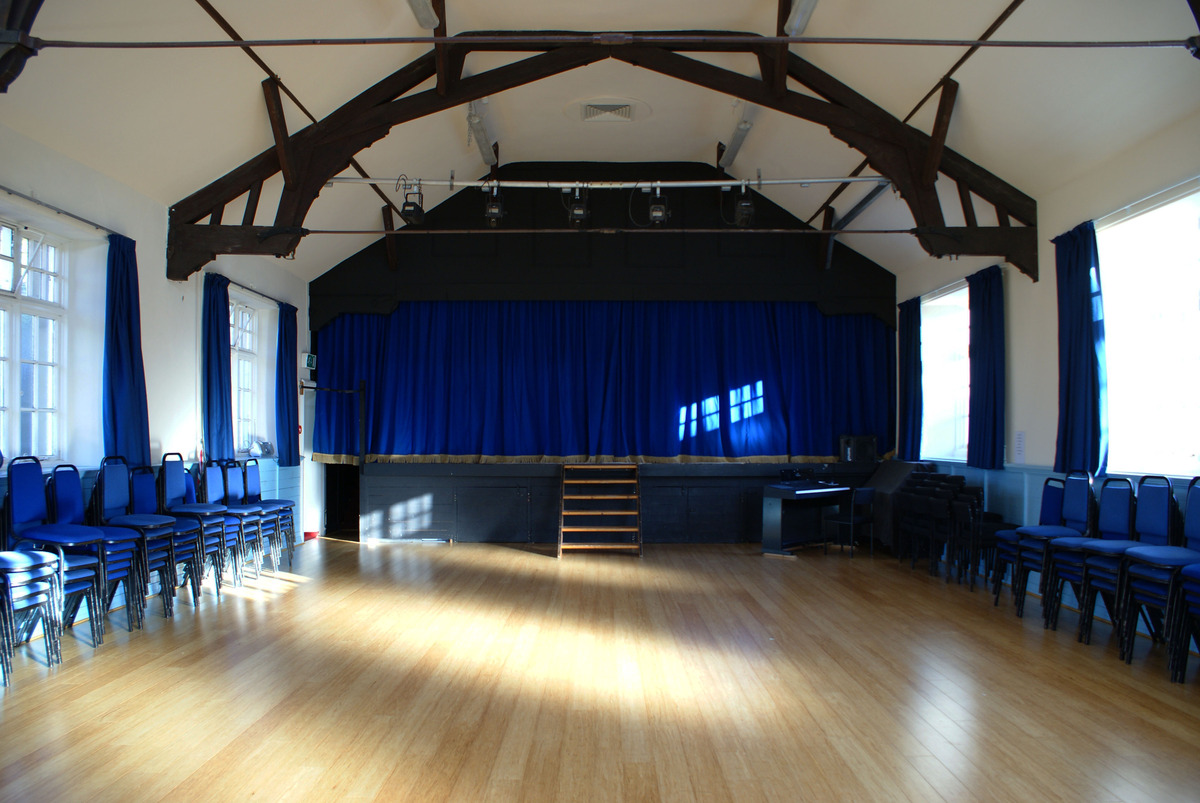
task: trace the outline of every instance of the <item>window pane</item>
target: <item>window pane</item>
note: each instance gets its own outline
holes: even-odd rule
[[[13,248],[13,241],[14,231],[10,227],[4,226],[0,226],[0,256],[6,257],[11,259],[14,255]]]
[[[969,313],[967,288],[963,288],[921,303],[921,345],[923,410],[921,458],[965,460],[967,447],[969,388]]]
[[[1200,421],[1195,414],[1196,400],[1200,395],[1200,352],[1193,345],[1200,341],[1200,192],[1097,232],[1105,325],[1110,473],[1200,475]]]
[[[19,450],[22,455],[35,454],[32,448],[33,440],[33,420],[34,414],[30,411],[23,410],[20,415],[20,448]]]
[[[36,337],[36,328],[33,316],[27,315],[22,315],[20,326],[20,356],[22,360],[32,360],[36,358],[36,350],[37,346]]]
[[[20,367],[20,404],[23,409],[31,409],[36,407],[36,403],[35,390],[36,386],[34,381],[36,368],[35,364],[29,363],[22,363]]]

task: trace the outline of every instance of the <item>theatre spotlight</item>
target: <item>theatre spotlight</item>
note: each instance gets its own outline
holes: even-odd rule
[[[589,217],[589,211],[587,205],[587,197],[586,190],[582,190],[575,188],[573,199],[567,204],[568,218],[569,223],[573,226],[579,227],[585,224]]]
[[[755,210],[752,198],[743,190],[743,194],[736,200],[734,210],[734,225],[740,228],[746,228],[752,225]]]
[[[649,217],[650,223],[656,226],[662,226],[670,217],[670,212],[666,198],[662,196],[660,191],[656,189],[654,197],[650,200],[649,207]]]
[[[440,21],[433,7],[431,0],[409,0],[409,5],[418,25],[422,28],[429,30],[433,30],[437,28]]]
[[[484,216],[489,227],[496,227],[504,216],[504,207],[502,199],[499,194],[498,188],[493,188],[492,193],[487,197],[484,210]]]
[[[400,215],[408,225],[415,226],[421,226],[424,222],[425,216],[425,212],[422,206],[423,202],[423,196],[419,188],[416,192],[405,192],[405,199],[400,208]]]

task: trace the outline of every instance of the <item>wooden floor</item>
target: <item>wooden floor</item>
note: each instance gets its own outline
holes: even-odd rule
[[[180,598],[174,620],[163,620],[155,599],[145,631],[127,634],[117,613],[105,644],[93,651],[82,632],[64,640],[65,665],[51,671],[40,664],[40,649],[21,648],[14,680],[0,706],[0,800],[682,800],[1000,800],[1197,800],[1200,796],[1200,687],[1194,661],[1187,685],[1170,685],[1160,649],[1143,642],[1132,667],[1119,662],[1106,626],[1090,648],[1074,642],[1075,615],[1064,612],[1061,632],[1043,632],[1034,599],[1024,622],[984,593],[949,584],[880,556],[802,553],[795,561],[764,559],[753,546],[647,546],[645,556],[576,553],[559,560],[522,548],[474,544],[369,546],[321,539],[299,547],[294,572],[226,591],[218,606],[208,590],[199,611]]]

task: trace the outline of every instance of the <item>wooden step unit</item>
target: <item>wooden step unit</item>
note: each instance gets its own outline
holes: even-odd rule
[[[564,550],[616,550],[642,553],[642,537],[640,519],[640,489],[638,464],[566,464],[562,466],[562,496],[557,554],[560,558]]]

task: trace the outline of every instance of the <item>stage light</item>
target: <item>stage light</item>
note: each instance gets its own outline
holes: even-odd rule
[[[747,228],[752,224],[755,210],[753,202],[751,198],[748,194],[744,194],[736,200],[734,210],[734,225],[740,228]]]
[[[582,226],[587,222],[589,215],[587,204],[586,190],[581,193],[580,189],[575,189],[573,198],[568,205],[568,219],[571,225],[576,226]]]
[[[431,0],[408,0],[412,12],[419,26],[424,29],[433,30],[437,28],[440,22],[436,13],[433,8]]]
[[[415,226],[421,226],[424,222],[425,216],[425,212],[422,206],[423,200],[423,196],[419,189],[415,192],[409,192],[405,193],[405,199],[400,208],[400,215],[408,225]]]
[[[489,226],[495,228],[504,216],[504,207],[502,198],[500,197],[498,189],[493,189],[492,194],[488,196],[486,203],[485,201],[484,216]]]
[[[662,196],[660,192],[656,190],[654,197],[650,200],[649,207],[649,219],[652,225],[661,226],[670,218],[670,210],[666,198]]]

